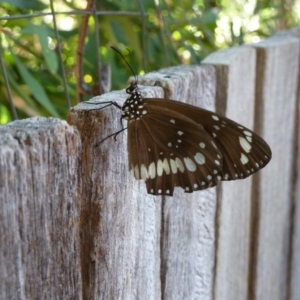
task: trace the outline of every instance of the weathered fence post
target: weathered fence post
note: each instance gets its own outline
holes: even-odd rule
[[[88,257],[85,265],[90,289],[86,294],[98,298],[105,299],[109,298],[132,299],[136,297],[143,299],[158,299],[162,297],[189,297],[200,295],[204,299],[210,299],[213,287],[214,235],[213,228],[215,209],[215,190],[203,191],[199,194],[187,195],[178,190],[176,196],[164,198],[147,195],[144,183],[136,181],[128,171],[126,133],[118,136],[116,141],[111,138],[96,148],[94,144],[120,128],[120,111],[113,106],[99,111],[88,111],[98,106],[82,104],[70,112],[69,123],[77,127],[82,137],[83,145],[83,198],[87,206],[86,214],[90,219],[84,226],[84,232],[91,232],[84,237],[91,247],[87,253],[95,253],[95,263]],[[196,105],[197,100],[207,108],[214,109],[214,70],[208,67],[190,66],[166,69],[140,79],[141,86],[148,79],[152,88],[140,88],[145,97],[163,97],[163,90],[159,87],[152,87],[155,83],[164,85],[171,97],[177,95],[176,99],[187,99]],[[125,92],[115,92],[98,97],[104,101],[118,100],[122,103],[126,97]],[[95,211],[100,211],[94,224]],[[91,101],[97,101],[98,96]]]
[[[259,119],[258,124],[261,128],[273,151],[273,159],[261,175],[257,193],[253,195],[254,216],[257,221],[255,228],[256,239],[253,259],[255,263],[250,274],[250,281],[253,285],[253,295],[258,299],[287,299],[289,292],[292,250],[291,246],[294,237],[290,234],[293,222],[293,185],[296,159],[294,149],[296,143],[299,138],[299,128],[295,131],[296,105],[297,101],[299,106],[299,94],[297,95],[299,76],[300,39],[286,35],[277,35],[254,46],[257,52],[256,101],[259,105],[256,114]],[[298,136],[294,136],[297,131]]]
[[[247,179],[229,182],[225,182],[219,187],[216,229],[217,233],[216,240],[215,281],[214,292],[215,299],[247,299],[251,235],[251,211],[252,189],[253,175]],[[202,63],[212,65],[216,68],[217,80],[216,86],[217,104],[217,112],[222,114],[249,128],[253,128],[254,121],[255,101],[256,54],[254,49],[245,46],[215,52],[206,58]]]
[[[81,275],[79,229],[79,213],[80,179],[79,175],[81,146],[78,133],[64,121],[51,118],[33,118],[25,120],[12,122],[8,125],[0,127],[0,248],[0,299],[81,299]]]
[[[160,281],[158,280],[160,272],[160,210],[161,201],[145,193],[143,183],[135,181],[127,166],[127,152],[126,131],[118,135],[116,141],[112,137],[97,147],[94,145],[110,134],[116,132],[121,128],[120,119],[120,110],[113,106],[108,107],[99,111],[88,111],[101,106],[95,105],[81,104],[71,110],[68,120],[70,124],[75,125],[78,129],[82,138],[82,169],[81,226],[83,290],[84,299],[132,299],[136,297],[143,299],[160,299]],[[107,101],[123,101],[126,96],[124,91],[105,94],[101,98]],[[160,96],[159,91],[148,90],[149,96]],[[97,100],[97,96],[93,101]]]

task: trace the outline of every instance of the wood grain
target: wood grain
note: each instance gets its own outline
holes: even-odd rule
[[[216,266],[214,295],[215,299],[246,299],[248,292],[248,283],[250,250],[251,232],[250,224],[251,212],[251,202],[252,176],[242,180],[222,183],[219,189],[218,198],[217,220],[216,227],[217,235]],[[216,52],[206,58],[203,63],[215,66],[217,74],[217,102],[218,112],[253,130],[254,118],[256,57],[255,50],[248,47],[238,47]]]
[[[81,240],[83,288],[84,299],[156,299],[160,299],[160,262],[159,258],[161,201],[153,196],[147,195],[144,183],[140,181],[136,181],[128,170],[127,160],[127,132],[125,131],[117,136],[117,140],[110,138],[97,147],[95,145],[110,134],[118,131],[121,127],[120,123],[121,111],[113,106],[98,110],[102,106],[82,103],[71,110],[68,119],[69,123],[76,126],[82,138],[82,165],[81,226]],[[105,101],[118,101],[122,103],[126,98],[126,93],[122,91],[117,91],[93,98],[90,102]],[[162,89],[158,87],[154,89],[143,89],[143,95],[159,96]]]
[[[161,271],[162,299],[212,299],[213,292],[215,241],[216,188],[205,190],[190,194],[185,194],[182,189],[176,189],[173,198],[169,197],[165,197],[162,210],[161,257],[162,262]],[[215,110],[215,95],[216,77],[214,68],[210,66],[180,66],[163,69],[157,72],[152,72],[141,78],[140,84],[152,86],[155,84],[163,87],[164,91],[164,97],[185,102],[211,110]]]
[[[76,131],[63,121],[51,118],[34,118],[25,120],[13,122],[6,126],[0,126],[0,185],[0,299],[81,299],[81,280],[79,238],[79,210],[77,197],[79,196],[80,180],[78,176],[80,145],[79,137]]]
[[[299,69],[299,39],[288,36],[275,36],[253,46],[257,52],[256,97],[256,126],[261,129],[261,133],[269,143],[272,149],[273,157],[267,168],[263,169],[259,174],[258,191],[253,196],[253,201],[256,201],[256,209],[254,217],[256,221],[256,252],[253,263],[253,271],[251,279],[254,286],[253,297],[260,299],[287,299],[289,282],[289,268],[291,237],[290,233],[291,225],[293,178],[294,168],[293,164],[294,144],[295,139],[294,134],[297,88]]]
[[[292,221],[290,237],[291,237],[291,247],[290,260],[289,271],[290,271],[288,283],[288,295],[289,299],[294,300],[298,300],[300,293],[300,284],[299,286],[300,278],[300,218],[300,152],[300,136],[299,132],[300,126],[300,64],[299,62],[298,71],[298,76],[296,102],[295,117],[294,140],[293,167],[293,200],[291,210],[292,210],[291,215]],[[300,27],[296,27],[291,30],[279,33],[280,35],[296,37],[300,41]]]
[[[126,132],[118,136],[116,142],[110,138],[98,147],[92,147],[95,143],[120,128],[120,111],[113,106],[99,111],[88,111],[93,105],[83,104],[70,111],[69,123],[76,126],[81,134],[83,143],[83,168],[82,240],[86,255],[83,259],[84,295],[96,299],[132,299],[136,297],[140,299],[158,299],[162,296],[166,298],[200,296],[204,299],[211,299],[213,283],[214,242],[215,194],[214,190],[199,192],[197,196],[183,195],[182,191],[178,190],[175,197],[165,199],[148,195],[143,182],[136,181],[127,170]],[[188,67],[182,67],[167,69],[140,79],[140,87],[144,97],[162,97],[166,90],[170,97],[175,96],[192,101],[201,101],[212,108],[214,104],[214,68]],[[124,91],[106,94],[91,100],[91,102],[116,100],[125,101],[126,95]],[[203,97],[198,98],[199,90]],[[142,87],[147,84],[152,87]],[[160,86],[164,86],[164,90]]]

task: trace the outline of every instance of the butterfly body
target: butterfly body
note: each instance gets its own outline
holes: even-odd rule
[[[126,90],[127,93],[131,95],[127,98],[122,107],[122,118],[129,120],[133,119],[134,120],[139,120],[142,115],[146,113],[142,103],[143,99],[139,90],[136,84],[131,84]]]
[[[129,95],[122,107],[122,118],[128,120],[128,145],[129,167],[136,179],[143,179],[146,183],[148,193],[156,195],[173,195],[174,187],[181,187],[186,192],[192,192],[214,186],[221,180],[234,180],[248,177],[265,166],[271,160],[271,150],[265,141],[249,129],[227,118],[212,112],[181,102],[159,98],[143,98],[138,88],[137,83],[133,82],[126,90]]]

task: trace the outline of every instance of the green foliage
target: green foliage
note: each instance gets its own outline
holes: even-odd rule
[[[98,13],[99,32],[96,32],[96,24],[93,15],[89,19],[82,62],[85,84],[91,87],[97,83],[98,65],[97,52],[100,58],[100,63],[109,63],[112,71],[112,89],[125,88],[130,72],[117,53],[111,50],[110,45],[119,49],[137,73],[147,72],[172,65],[198,63],[211,52],[221,48],[253,42],[270,35],[279,30],[297,25],[299,17],[294,9],[293,1],[266,0],[262,1],[254,0],[235,1],[223,0],[216,1],[208,0],[173,0],[146,0],[142,1],[116,0],[96,0],[96,8]],[[50,13],[49,1],[35,0],[0,0],[0,23],[1,51],[14,102],[19,118],[24,118],[37,115],[51,116],[66,118],[68,110],[60,61],[58,44],[54,30],[51,14],[39,17],[37,13]],[[62,60],[65,70],[68,89],[72,105],[76,105],[76,87],[75,68],[79,34],[82,28],[82,14],[56,14],[58,33],[62,50]],[[4,76],[0,76],[0,123],[8,122],[13,119],[5,85]],[[67,11],[84,11],[83,2],[78,0],[54,2],[56,12]],[[96,36],[99,38],[100,44],[98,49]],[[89,99],[91,95],[86,95],[85,99]],[[125,49],[129,48],[132,55]]]

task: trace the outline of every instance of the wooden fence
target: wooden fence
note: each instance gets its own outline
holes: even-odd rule
[[[238,47],[216,52],[206,58],[200,66],[178,66],[150,73],[140,79],[142,94],[148,97],[168,97],[217,111],[246,126],[252,128],[270,144],[273,154],[271,162],[258,174],[244,180],[222,183],[217,187],[185,195],[181,189],[175,190],[174,197],[158,197],[147,194],[144,182],[135,180],[128,170],[126,132],[107,140],[98,147],[93,147],[97,142],[120,128],[120,111],[112,106],[99,111],[89,111],[102,105],[81,104],[71,110],[67,122],[51,118],[34,118],[13,122],[0,128],[0,299],[130,299],[269,300],[300,300],[300,178],[299,89],[300,27],[277,35],[257,44]],[[127,97],[123,89],[94,98],[92,102],[113,100],[122,103]]]

